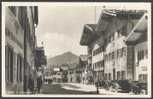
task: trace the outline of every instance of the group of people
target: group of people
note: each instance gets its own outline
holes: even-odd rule
[[[35,85],[35,81],[33,77],[32,76],[31,74],[28,81],[28,88],[31,94],[40,93],[40,90],[43,82],[42,77],[42,75],[39,75],[36,80],[36,87]]]

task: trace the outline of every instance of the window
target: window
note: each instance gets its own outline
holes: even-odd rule
[[[22,58],[18,53],[17,58],[17,81],[20,82],[22,81]]]
[[[148,58],[148,50],[146,48],[145,53],[146,58]]]
[[[123,55],[126,56],[126,47],[124,47],[123,50]]]
[[[114,52],[112,52],[112,59],[114,59]]]
[[[144,53],[145,51],[144,50],[140,50],[140,52],[139,50],[137,54],[138,62],[143,59],[144,59]]]
[[[13,82],[13,68],[14,60],[14,56],[13,49],[12,48],[8,46],[7,49],[7,53],[6,51],[7,55],[6,53],[7,57],[6,62],[7,66],[5,67],[7,67],[6,72],[7,70],[7,81],[9,82]]]
[[[117,58],[119,58],[119,49],[117,49]]]
[[[139,77],[139,81],[147,81],[147,74],[140,74]]]
[[[107,79],[107,73],[103,74],[106,75],[104,77],[106,81]]]
[[[121,79],[124,80],[126,79],[125,75],[125,71],[121,71]]]
[[[122,49],[119,49],[119,56],[122,57],[123,53],[122,54]]]
[[[109,53],[109,57],[108,60],[111,60],[111,53]]]
[[[6,83],[8,81],[9,77],[9,67],[8,64],[9,66],[8,62],[9,64],[8,55],[9,55],[8,52],[8,46],[5,46],[5,77]]]
[[[121,72],[117,71],[117,80],[120,80],[120,73]]]
[[[111,80],[111,73],[109,73],[109,80]]]
[[[124,48],[123,48],[119,50],[122,52],[120,53],[122,58],[124,52]]]

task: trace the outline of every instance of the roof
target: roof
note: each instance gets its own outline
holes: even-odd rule
[[[144,13],[146,11],[142,10],[102,10],[102,12],[98,21],[96,31],[100,31],[98,33],[102,31],[105,31],[106,30],[108,25],[109,25],[110,22],[111,24],[111,19],[114,17],[121,18],[119,19],[124,19],[129,18],[129,17],[133,19],[137,19],[141,18],[141,17]]]
[[[126,42],[129,43],[136,43],[136,41],[140,39],[141,37],[141,40],[143,35],[143,38],[148,37],[146,36],[147,34],[147,14],[144,14],[135,26],[131,32],[131,34],[130,32],[128,36],[127,37]]]
[[[96,30],[96,24],[85,24],[83,30],[83,31],[80,42],[81,45],[87,45],[93,41],[94,39],[95,36],[96,38],[95,28]]]
[[[101,36],[104,32],[105,34],[105,30],[106,32],[108,28],[107,28],[110,23],[111,25],[112,19],[112,18],[116,17],[120,19],[129,19],[127,18],[136,19],[140,19],[145,12],[144,10],[102,10],[102,12],[99,19],[97,24],[85,24],[83,30],[82,37],[81,35],[80,45],[88,45],[92,42],[97,38]]]

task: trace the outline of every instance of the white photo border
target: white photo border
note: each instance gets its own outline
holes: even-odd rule
[[[59,3],[55,2],[2,2],[2,59],[2,73],[1,71],[2,79],[1,83],[2,89],[1,87],[2,97],[98,97],[103,97],[124,98],[150,98],[152,93],[151,86],[152,88],[151,83],[152,83],[150,79],[151,79],[151,71],[152,73],[151,64],[151,31],[151,3],[147,2],[142,3],[138,2],[131,2],[133,3],[124,2],[124,4],[129,4],[129,6],[137,8],[137,7],[134,6],[141,5],[146,9],[144,10],[148,10],[148,57],[149,61],[148,66],[149,66],[148,71],[148,95],[123,95],[125,96],[117,95],[73,95],[69,94],[65,95],[64,94],[60,95],[49,94],[45,94],[27,95],[9,95],[5,93],[5,6],[91,6],[112,5],[123,4],[123,2],[108,2],[91,2],[93,3],[87,2],[82,2],[84,3],[78,2],[57,2]]]

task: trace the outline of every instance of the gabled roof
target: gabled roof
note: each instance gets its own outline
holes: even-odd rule
[[[136,19],[140,19],[144,13],[146,11],[142,10],[102,10],[102,12],[100,16],[99,20],[97,24],[96,31],[102,32],[106,31],[107,28],[110,23],[111,25],[111,19],[115,17],[119,18],[120,19],[129,19],[127,18]]]
[[[83,31],[80,42],[81,45],[87,45],[93,41],[96,36],[96,31],[95,30],[96,28],[96,24],[85,24],[83,30]]]

